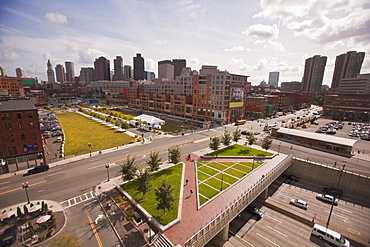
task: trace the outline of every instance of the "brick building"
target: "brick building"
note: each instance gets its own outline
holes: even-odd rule
[[[16,77],[4,76],[0,76],[0,91],[7,91],[10,97],[11,96],[24,96],[23,84],[22,83],[22,78]]]

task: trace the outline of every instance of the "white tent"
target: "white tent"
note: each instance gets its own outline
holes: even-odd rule
[[[141,115],[140,115],[136,117],[133,118],[136,120],[140,120],[142,122],[146,122],[152,126],[153,125],[165,125],[165,121],[161,119],[157,118],[153,116],[145,115],[147,114],[143,114]]]

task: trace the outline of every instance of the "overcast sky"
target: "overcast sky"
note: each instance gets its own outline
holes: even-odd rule
[[[184,58],[192,69],[199,70],[202,65],[217,65],[220,70],[226,70],[232,73],[250,76],[249,80],[254,85],[258,84],[264,79],[267,83],[269,71],[280,71],[279,83],[289,81],[302,81],[305,59],[319,54],[328,57],[323,83],[330,86],[336,56],[351,50],[366,52],[361,73],[370,73],[370,1],[366,0],[195,0],[67,0],[60,1],[40,0],[1,0],[0,9],[0,65],[5,67],[9,76],[15,76],[15,69],[19,67],[24,68],[28,76],[36,76],[40,80],[47,80],[46,67],[47,59],[50,59],[54,69],[57,64],[71,61],[75,63],[75,71],[77,77],[81,67],[93,67],[94,60],[102,55],[111,60],[111,69],[113,69],[113,60],[117,55],[123,57],[125,64],[132,65],[134,56],[140,52],[145,59],[145,70],[157,73],[157,62],[166,59]]]

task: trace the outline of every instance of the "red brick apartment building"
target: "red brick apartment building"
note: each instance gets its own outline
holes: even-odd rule
[[[9,96],[24,96],[23,84],[22,83],[22,78],[5,76],[0,76],[0,91],[7,91]]]
[[[42,161],[45,165],[45,160],[42,140],[41,135],[41,130],[37,110],[33,103],[29,100],[18,99],[14,100],[0,101],[0,161],[1,159],[0,173],[14,172],[32,167],[41,163]]]

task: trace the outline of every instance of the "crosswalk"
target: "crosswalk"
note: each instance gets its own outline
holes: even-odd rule
[[[95,198],[93,191],[92,191],[85,193],[81,195],[68,199],[64,201],[60,202],[60,206],[61,204],[64,209],[65,209],[90,200]]]

